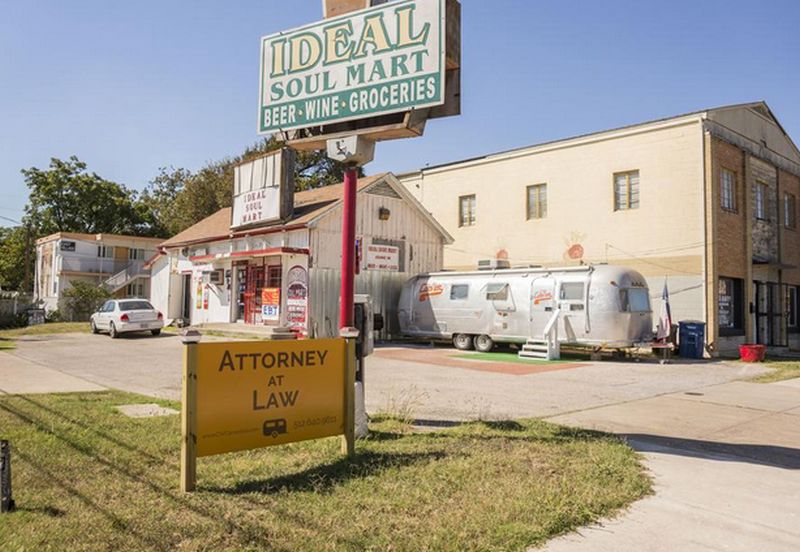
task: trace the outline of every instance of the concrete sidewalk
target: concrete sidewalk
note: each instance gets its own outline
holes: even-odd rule
[[[5,352],[0,352],[0,394],[19,394],[69,392],[97,391],[104,390],[105,388],[83,379],[47,367],[42,364]]]
[[[642,453],[655,482],[655,495],[635,504],[620,517],[552,541],[542,549],[548,552],[600,551],[679,551],[708,550],[743,551],[765,550],[779,552],[800,551],[800,380],[770,384],[733,382],[700,389],[576,412],[549,418],[551,422],[613,432],[625,437],[634,448]]]

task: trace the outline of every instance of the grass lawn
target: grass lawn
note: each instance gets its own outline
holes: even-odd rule
[[[310,550],[423,550],[484,551],[519,550],[619,510],[650,491],[650,483],[633,451],[616,439],[599,433],[569,429],[537,421],[472,423],[436,432],[413,433],[408,426],[390,418],[376,419],[369,439],[357,442],[357,457],[350,463],[339,454],[340,439],[334,438],[199,459],[197,492],[186,496],[179,492],[179,416],[130,420],[112,406],[154,399],[117,392],[0,397],[0,434],[11,441],[16,511],[0,518],[0,550]]]
[[[768,360],[763,363],[766,367],[774,369],[774,371],[754,377],[750,381],[761,383],[768,383],[796,378],[800,378],[800,362],[796,361],[788,361]]]
[[[90,327],[88,322],[60,322],[58,323],[50,323],[11,329],[0,330],[0,340],[5,339],[14,339],[22,336],[33,335],[40,335],[66,333],[86,333],[90,331]]]

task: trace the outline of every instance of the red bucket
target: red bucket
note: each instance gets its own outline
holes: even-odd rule
[[[745,362],[760,362],[765,359],[766,351],[766,346],[758,344],[744,344],[739,346],[740,359]]]

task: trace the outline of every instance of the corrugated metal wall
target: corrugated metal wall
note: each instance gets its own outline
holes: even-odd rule
[[[311,268],[310,273],[309,305],[311,309],[310,332],[315,338],[334,337],[338,335],[338,326],[339,294],[341,282],[341,271],[333,269]],[[389,339],[400,337],[397,315],[397,306],[402,286],[412,276],[408,273],[371,271],[362,273],[356,277],[356,294],[370,294],[372,299],[374,311],[383,315],[385,325],[383,331],[375,335],[375,339]]]

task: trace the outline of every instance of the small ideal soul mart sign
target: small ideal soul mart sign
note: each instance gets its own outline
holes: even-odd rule
[[[445,44],[445,0],[407,0],[384,4],[293,30],[262,38],[261,59],[259,133],[270,133],[339,122],[444,104]]]
[[[197,457],[233,452],[343,434],[348,438],[347,451],[352,448],[352,390],[354,386],[354,367],[348,361],[348,343],[343,339],[312,340],[267,342],[263,341],[201,343],[188,345],[184,365],[182,490],[193,490]]]

